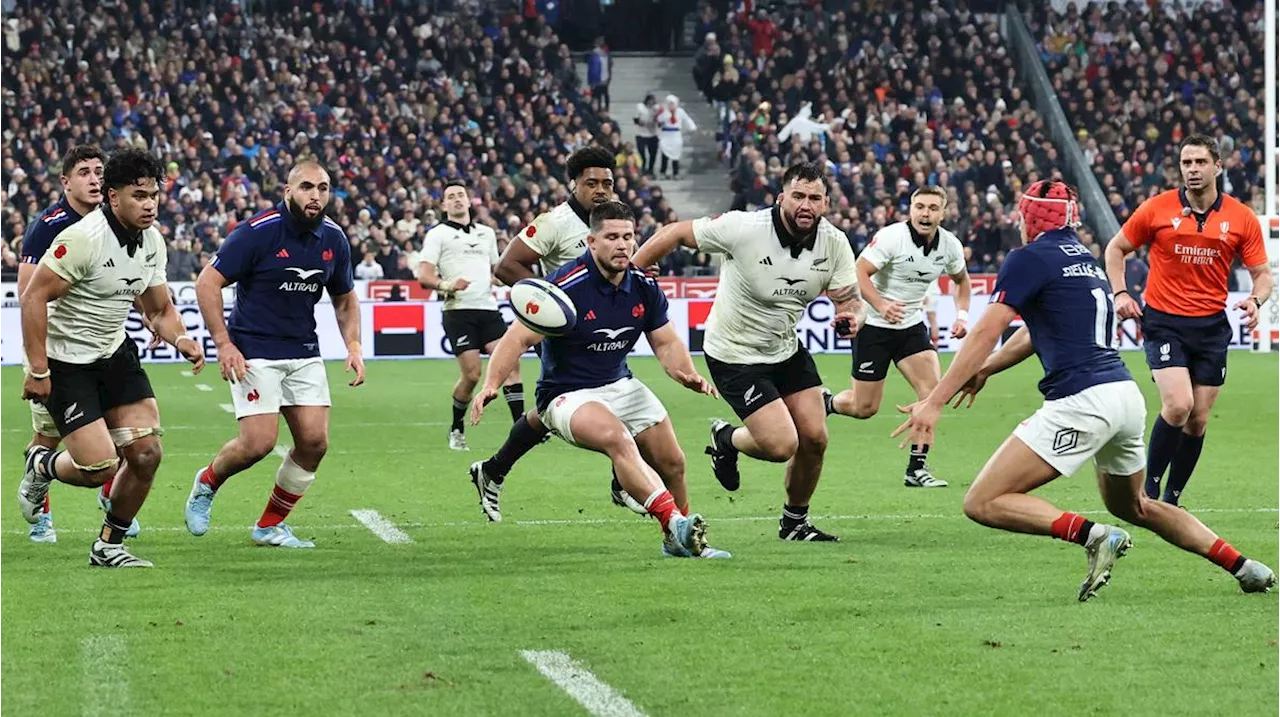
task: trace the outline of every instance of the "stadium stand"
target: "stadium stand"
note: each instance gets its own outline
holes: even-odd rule
[[[720,144],[735,195],[734,209],[771,204],[785,165],[802,158],[824,159],[836,179],[831,219],[846,232],[859,252],[877,228],[904,218],[909,195],[918,185],[935,184],[947,187],[950,198],[947,225],[961,237],[972,256],[971,271],[994,272],[1006,252],[1020,241],[1011,216],[1019,190],[1056,166],[1057,153],[1038,114],[1031,108],[992,14],[978,14],[961,4],[952,12],[949,3],[903,2],[884,3],[875,12],[860,5],[825,12],[814,4],[778,6],[716,17],[715,9],[703,8],[698,27],[711,29],[694,60],[694,75],[707,100],[721,108]]]
[[[1262,212],[1263,163],[1262,159],[1263,67],[1258,48],[1263,47],[1262,4],[1243,14],[1230,3],[1202,3],[1188,10],[1168,2],[1153,8],[1143,3],[1088,4],[1083,12],[1071,3],[1064,12],[1055,12],[1046,4],[1036,4],[1031,15],[1041,54],[1063,107],[1119,221],[1123,223],[1142,200],[1179,183],[1176,148],[1184,136],[1203,131],[1217,138],[1223,151],[1223,187],[1229,193]]]
[[[306,155],[319,159],[334,176],[332,214],[351,238],[355,263],[369,253],[387,279],[412,272],[425,232],[443,217],[437,205],[445,181],[465,178],[477,195],[474,217],[495,227],[502,243],[540,213],[568,197],[562,167],[569,152],[593,143],[623,151],[618,126],[583,100],[571,53],[541,17],[440,11],[448,3],[378,2],[257,3],[247,10],[238,2],[154,3],[143,0],[116,0],[104,3],[22,4],[5,18],[3,78],[6,112],[0,173],[3,244],[0,260],[11,278],[25,225],[59,195],[58,158],[72,143],[94,141],[107,149],[130,144],[156,151],[168,166],[160,225],[172,243],[170,280],[191,279],[234,224],[277,201],[289,166]],[[659,187],[628,163],[618,172],[617,193],[652,225],[665,221],[670,209]]]

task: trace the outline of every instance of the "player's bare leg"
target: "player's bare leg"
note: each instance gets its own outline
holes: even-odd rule
[[[1093,522],[1077,514],[1063,511],[1048,501],[1028,493],[1058,477],[1058,472],[1016,436],[1009,436],[987,463],[964,497],[964,511],[967,517],[983,525],[1013,532],[1050,536],[1084,546],[1088,557],[1089,569],[1078,595],[1081,601],[1087,600],[1109,581],[1111,567],[1131,546],[1130,536],[1121,529]]]
[[[115,442],[123,465],[115,477],[111,494],[111,504],[106,523],[121,522],[126,531],[148,496],[162,458],[162,449],[159,436],[152,432],[137,437],[121,435]],[[113,427],[113,432],[121,432],[132,429],[159,427],[159,413],[155,399],[148,399],[110,409],[105,412],[107,425]]]
[[[481,361],[479,349],[464,351],[456,356],[460,372],[459,377],[455,383],[452,394],[452,421],[448,437],[448,445],[451,450],[462,451],[469,450],[465,437],[464,419],[469,408],[470,401],[481,375]]]
[[[807,542],[838,542],[839,538],[818,529],[809,522],[808,513],[809,505],[820,478],[828,441],[825,410],[822,403],[821,388],[815,387],[785,396],[781,399],[793,424],[797,439],[796,448],[785,469],[785,488],[787,499],[780,518],[779,537],[784,540]]]
[[[1148,449],[1147,476],[1144,487],[1146,495],[1151,498],[1159,498],[1161,480],[1179,448],[1185,426],[1194,406],[1194,392],[1189,372],[1186,367],[1171,367],[1153,370],[1152,376],[1160,395],[1161,410],[1152,428]]]
[[[936,351],[926,350],[906,357],[897,363],[897,367],[917,395],[917,400],[924,400],[940,382],[941,374],[940,360]],[[927,464],[927,456],[930,447],[926,444],[913,444],[908,465],[905,472],[904,483],[907,487],[921,487],[930,488],[947,487],[949,483],[933,476]]]
[[[655,470],[666,488],[674,498],[677,509],[685,515],[691,515],[686,478],[686,456],[680,447],[670,419],[667,418],[634,436],[635,441],[644,462]],[[731,558],[731,553],[706,546],[699,557],[708,558]],[[664,545],[664,554],[675,557],[680,557],[671,551],[669,546]]]
[[[874,381],[862,381],[855,379],[850,379],[851,387],[827,399],[828,407],[828,413],[832,413],[859,419],[867,419],[875,415],[879,410],[882,400],[884,388],[884,380]]]
[[[284,457],[276,473],[275,484],[263,513],[252,532],[252,539],[257,545],[296,548],[314,548],[314,542],[298,539],[284,521],[316,478],[315,473],[328,449],[329,408],[325,406],[281,406],[281,412],[289,428],[294,446]]]
[[[49,498],[47,493],[41,510],[37,517],[36,523],[32,524],[29,530],[29,537],[33,542],[46,543],[56,543],[57,535],[54,527]],[[24,452],[24,457],[30,454],[34,449],[55,450],[61,441],[60,436],[47,436],[37,431],[33,431],[32,438]]]
[[[772,462],[787,462],[795,453],[799,441],[793,420],[784,402],[779,398],[769,402],[744,419],[744,426],[735,426],[726,421],[717,419],[711,425],[711,445],[706,448],[706,452],[711,458],[714,475],[726,490],[736,491],[740,485],[740,473],[738,467],[739,452],[755,458]]]
[[[1192,408],[1181,431],[1176,449],[1169,464],[1168,475],[1162,498],[1164,502],[1177,505],[1183,492],[1193,473],[1200,457],[1205,439],[1209,417],[1222,387],[1201,385],[1192,383]]]
[[[1130,476],[1111,475],[1098,471],[1099,490],[1108,509],[1115,516],[1153,532],[1175,546],[1206,558],[1236,577],[1245,592],[1265,592],[1275,585],[1275,575],[1267,566],[1243,556],[1190,513],[1172,504],[1148,498],[1142,490],[1146,472],[1140,471]]]
[[[279,415],[274,413],[245,416],[238,421],[238,435],[225,443],[209,464],[196,472],[184,514],[185,523],[190,533],[197,536],[205,535],[209,527],[213,499],[217,491],[230,477],[251,467],[264,458],[274,450],[278,434]]]
[[[575,444],[607,455],[613,463],[619,480],[624,489],[633,496],[645,496],[644,506],[658,522],[663,532],[665,548],[680,557],[701,556],[705,548],[705,523],[700,515],[694,514],[686,517],[677,505],[676,499],[664,485],[660,476],[642,457],[636,442],[616,416],[602,403],[592,401],[584,404],[574,412],[570,422],[570,430]]]

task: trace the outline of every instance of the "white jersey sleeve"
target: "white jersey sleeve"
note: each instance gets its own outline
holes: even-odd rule
[[[695,242],[700,251],[723,254],[732,254],[738,243],[743,239],[745,222],[755,213],[732,211],[712,217],[705,217],[694,220],[692,224]]]
[[[154,256],[155,264],[146,267],[151,273],[146,284],[148,288],[167,284],[167,250],[164,237],[158,230],[153,227],[144,231],[144,245],[143,250],[146,254],[144,261]]]
[[[900,238],[892,228],[896,225],[891,225],[876,232],[858,258],[866,260],[878,270],[883,269],[885,265],[893,259],[899,249]]]
[[[75,284],[85,279],[95,268],[100,243],[89,233],[82,230],[89,225],[78,222],[58,235],[39,263],[44,266],[69,283]]]
[[[441,228],[446,225],[440,224],[428,231],[424,240],[422,249],[419,256],[419,263],[430,263],[438,268],[440,260],[442,245],[442,235]]]
[[[966,271],[966,262],[964,257],[963,246],[959,238],[949,231],[940,228],[942,248],[946,253],[947,261],[944,267],[945,272],[952,277]]]
[[[838,233],[835,240],[831,244],[833,248],[832,273],[828,288],[842,288],[850,286],[857,286],[857,276],[855,267],[856,259],[852,248],[849,244],[847,236],[832,227]]]
[[[590,229],[566,202],[539,216],[518,235],[528,247],[540,255],[540,264],[544,276],[581,255],[586,251],[586,238]]]

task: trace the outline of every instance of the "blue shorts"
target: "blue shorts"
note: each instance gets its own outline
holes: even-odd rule
[[[1193,384],[1209,386],[1222,386],[1225,382],[1228,348],[1233,332],[1225,312],[1201,317],[1179,316],[1159,311],[1147,306],[1143,312],[1142,321],[1146,359],[1150,370],[1173,367],[1187,367]]]

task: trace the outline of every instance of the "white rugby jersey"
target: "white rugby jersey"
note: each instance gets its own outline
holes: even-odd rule
[[[87,364],[111,356],[126,339],[124,324],[135,299],[148,288],[165,284],[167,260],[165,241],[158,229],[153,226],[142,232],[141,243],[132,256],[113,231],[102,208],[98,208],[59,235],[39,263],[72,284],[69,292],[59,299],[49,315],[47,354],[52,359],[75,364]]]
[[[949,230],[939,227],[934,244],[926,255],[924,248],[916,244],[908,223],[904,221],[888,225],[876,233],[858,258],[865,259],[877,269],[870,280],[884,299],[900,302],[906,306],[904,319],[897,324],[886,321],[877,310],[868,303],[867,324],[883,328],[902,329],[911,327],[925,320],[922,309],[926,296],[941,274],[955,275],[963,271],[966,267],[961,241]]]
[[[583,208],[575,200],[571,199],[536,217],[519,235],[525,244],[541,255],[540,265],[544,276],[582,255],[586,250],[586,239],[589,233],[589,209]]]
[[[492,292],[492,269],[499,261],[496,234],[488,226],[476,224],[462,225],[447,221],[436,226],[427,233],[419,261],[434,264],[442,280],[466,279],[469,283],[466,290],[447,294],[443,307],[445,311],[463,309],[497,310],[498,306]]]
[[[856,286],[855,259],[846,235],[824,219],[820,219],[812,247],[795,251],[782,245],[774,219],[774,208],[749,212],[735,211],[693,221],[694,238],[701,251],[725,254],[713,305],[707,321],[704,348],[707,354],[722,362],[740,364],[774,364],[790,358],[797,350],[796,326],[802,311],[815,298],[828,289]]]

